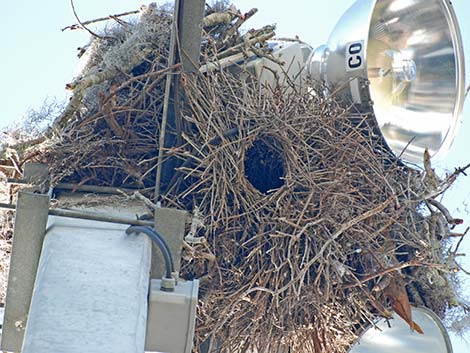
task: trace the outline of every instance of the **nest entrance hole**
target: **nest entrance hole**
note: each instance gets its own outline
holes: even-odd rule
[[[283,158],[282,145],[280,141],[274,137],[270,136],[265,136],[257,139],[253,144],[246,152],[244,163],[245,175],[248,181],[259,191],[266,194],[270,190],[281,188],[285,183],[285,170]]]

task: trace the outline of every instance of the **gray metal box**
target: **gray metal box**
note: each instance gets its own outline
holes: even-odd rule
[[[157,280],[151,279],[147,322],[146,351],[172,353],[191,353],[193,343],[196,311],[198,296],[199,280],[187,281],[179,281],[173,292],[166,292],[161,290],[161,280]]]

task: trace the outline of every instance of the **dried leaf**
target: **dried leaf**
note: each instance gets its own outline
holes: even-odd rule
[[[389,285],[385,290],[385,294],[391,301],[393,310],[406,322],[409,324],[411,329],[416,331],[421,334],[424,333],[420,326],[412,320],[412,314],[411,307],[406,289],[405,284],[402,278],[396,276],[392,278],[392,279]]]

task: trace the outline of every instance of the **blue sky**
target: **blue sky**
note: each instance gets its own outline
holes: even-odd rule
[[[0,13],[4,15],[0,23],[0,33],[2,33],[2,44],[0,48],[0,128],[20,119],[29,108],[39,108],[46,98],[62,100],[66,97],[64,85],[72,79],[77,62],[76,48],[88,42],[89,35],[83,31],[71,31],[61,32],[61,28],[76,22],[71,11],[69,0],[44,0],[40,1],[14,0],[1,0],[0,5]],[[291,0],[287,3],[264,0],[234,0],[237,7],[244,11],[256,6],[260,12],[248,23],[247,28],[276,23],[278,35],[284,37],[299,35],[301,39],[315,47],[325,43],[336,22],[342,14],[354,1],[350,0],[339,1],[311,0]],[[143,0],[74,0],[75,7],[81,19],[86,20],[136,9],[142,4]],[[467,103],[463,116],[463,122],[458,136],[448,156],[441,166],[450,170],[456,167],[470,163],[470,108]],[[470,176],[460,181],[445,197],[445,202],[456,215],[466,219],[466,224],[470,226],[470,217],[466,208],[470,208]],[[459,19],[465,48],[468,54],[466,59],[467,73],[467,86],[470,81],[470,22],[467,17],[470,12],[470,2],[466,0],[452,0]],[[454,349],[455,353],[470,352],[470,346],[454,340],[455,344]],[[464,242],[464,250],[470,254],[470,238]],[[470,286],[467,280],[466,292],[470,295]],[[470,269],[470,262],[467,258],[467,269]]]

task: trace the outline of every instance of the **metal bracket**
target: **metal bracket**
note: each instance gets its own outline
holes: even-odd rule
[[[43,194],[47,193],[49,189],[49,172],[47,164],[39,163],[26,163],[24,169],[23,176],[23,180],[34,186],[31,187],[25,190],[35,192],[39,192]]]
[[[12,351],[17,352],[21,351],[26,323],[29,311],[32,294],[47,224],[49,207],[49,197],[46,195],[21,191],[19,194],[15,222],[13,243],[8,282],[5,311],[4,316],[1,349],[5,351]]]
[[[180,268],[180,261],[183,241],[185,233],[185,226],[187,218],[187,212],[179,210],[167,208],[159,208],[155,210],[155,228],[165,239],[170,249],[174,262],[175,270],[179,272]],[[158,279],[162,278],[165,273],[165,266],[161,254],[153,243],[152,250],[151,278]]]

